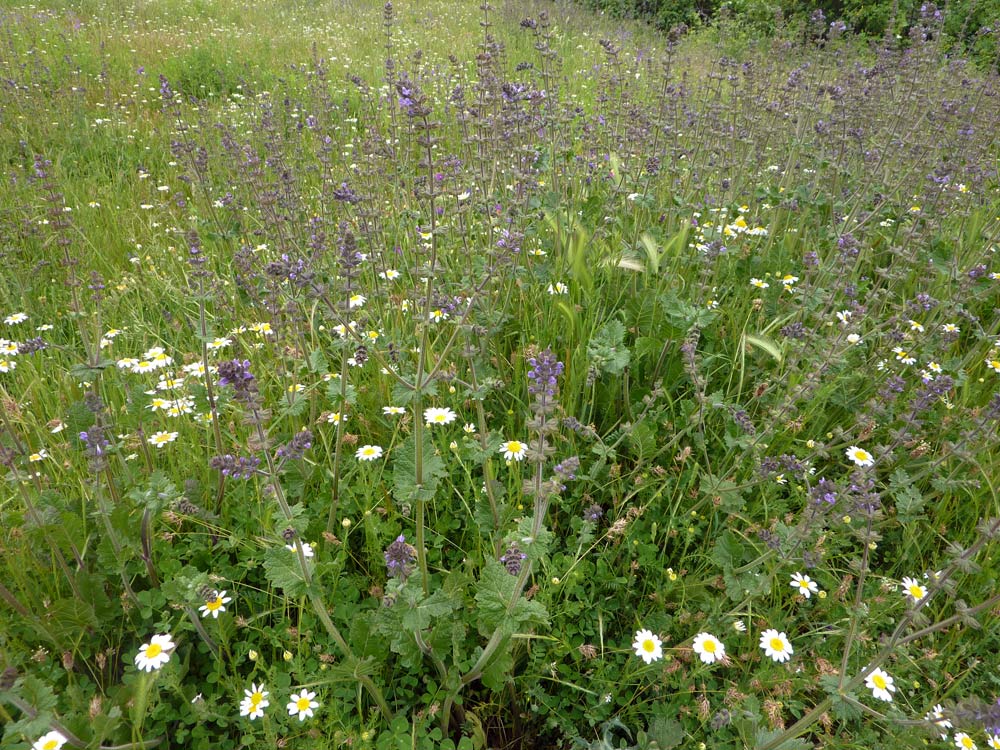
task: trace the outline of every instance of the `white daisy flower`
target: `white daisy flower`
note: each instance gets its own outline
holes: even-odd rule
[[[796,572],[791,577],[790,585],[806,599],[810,598],[813,593],[818,593],[818,585],[809,576]]]
[[[292,693],[290,702],[287,705],[287,709],[290,716],[298,715],[299,721],[304,721],[305,719],[314,715],[314,709],[319,708],[319,703],[314,699],[317,693],[303,689],[298,695]]]
[[[168,662],[175,645],[169,634],[155,634],[148,643],[143,644],[134,660],[137,667],[141,670],[149,672],[159,669]]]
[[[452,409],[448,408],[431,407],[424,410],[424,417],[425,421],[428,425],[437,424],[449,424],[455,420],[457,415]]]
[[[213,592],[213,597],[206,601],[199,609],[203,617],[210,616],[217,619],[219,614],[226,611],[225,604],[232,601],[231,597],[226,596],[227,592],[225,590]]]
[[[695,637],[691,647],[699,657],[703,663],[710,664],[723,660],[726,654],[724,645],[714,636],[706,632],[702,632]]]
[[[866,686],[871,689],[875,698],[887,702],[892,702],[892,697],[891,693],[896,691],[893,678],[887,673],[880,668],[877,668],[865,678]]]
[[[773,629],[768,629],[763,632],[760,637],[760,648],[765,651],[765,655],[777,662],[784,662],[789,660],[794,651],[790,642],[786,634]]]
[[[375,460],[383,456],[383,450],[380,446],[374,445],[364,445],[357,449],[355,455],[358,460],[367,462]]]
[[[647,665],[662,658],[662,641],[648,629],[640,629],[636,634],[632,645],[635,651],[636,655],[642,658]]]
[[[68,741],[66,737],[58,731],[52,730],[47,733],[34,742],[32,746],[32,750],[61,750],[64,744]]]

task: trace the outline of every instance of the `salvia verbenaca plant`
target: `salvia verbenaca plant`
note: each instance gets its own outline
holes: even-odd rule
[[[901,36],[867,41],[822,12],[757,39],[724,13],[712,28],[651,30],[611,24],[564,5],[383,4],[363,13],[281,9],[305,33],[257,48],[277,6],[268,0],[212,27],[193,17],[11,8],[2,12],[4,190],[0,196],[0,465],[5,477],[0,595],[0,708],[11,747],[463,747],[844,747],[857,744],[1000,747],[995,671],[1000,399],[998,77],[944,51],[940,9],[915,7]]]

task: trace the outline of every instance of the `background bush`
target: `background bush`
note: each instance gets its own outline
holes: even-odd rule
[[[937,6],[912,0],[823,0],[819,2],[748,0],[733,0],[729,3],[713,0],[579,0],[584,6],[619,18],[642,19],[664,30],[683,23],[689,26],[711,25],[726,17],[758,33],[773,33],[778,26],[800,25],[808,27],[816,12],[821,11],[827,22],[842,20],[857,34],[879,37],[887,33],[904,35],[923,13],[938,11],[943,19],[943,29],[949,45],[960,54],[969,55],[981,65],[996,67],[998,63],[997,40],[1000,35],[1000,0],[956,0]],[[824,33],[824,29],[813,24],[813,33]]]

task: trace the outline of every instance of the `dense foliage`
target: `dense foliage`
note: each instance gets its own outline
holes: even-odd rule
[[[921,17],[930,14],[938,18],[947,51],[970,57],[979,64],[996,69],[1000,61],[1000,2],[996,0],[954,0],[937,6],[917,0],[825,0],[819,2],[803,2],[798,0],[601,0],[580,0],[586,7],[620,18],[642,19],[665,31],[680,24],[692,26],[734,21],[751,34],[787,34],[793,28],[806,35],[827,36],[827,23],[843,22],[852,33],[878,38],[888,33],[905,37],[913,26],[919,26]]]
[[[998,76],[948,54],[942,19],[927,11],[874,46],[825,21],[822,33],[748,37],[723,24],[680,36],[597,18],[567,4],[460,6],[448,0],[342,6],[183,0],[156,3],[54,2],[0,10],[0,266],[0,702],[4,748],[535,748],[1000,748],[998,541],[1000,534],[1000,209]]]

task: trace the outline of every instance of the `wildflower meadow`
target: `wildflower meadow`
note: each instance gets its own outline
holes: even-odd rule
[[[655,29],[561,1],[196,0],[17,0],[0,6],[0,709],[3,749],[281,748],[402,750],[1000,748],[1000,82],[997,71],[947,45],[937,8],[927,3],[879,37],[818,12],[762,31],[729,12],[698,28]]]

